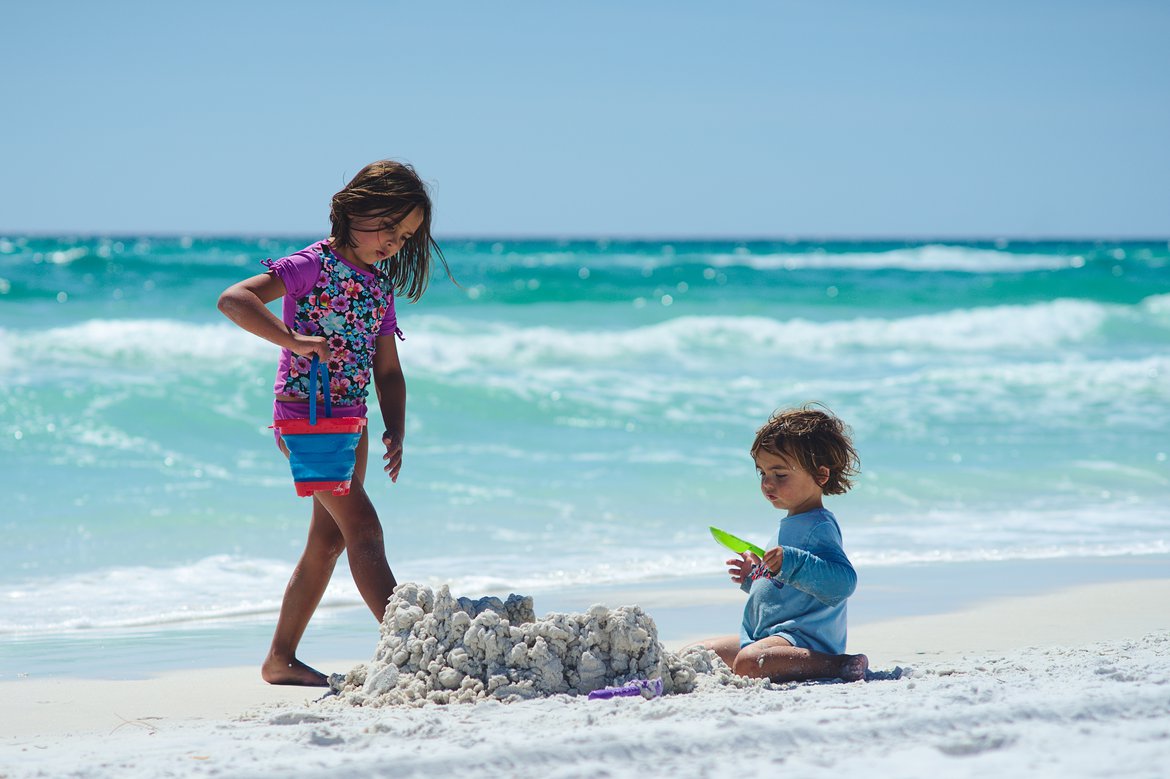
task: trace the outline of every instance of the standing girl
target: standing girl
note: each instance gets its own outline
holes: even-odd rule
[[[385,473],[396,482],[402,463],[406,389],[394,336],[401,337],[394,309],[394,293],[403,294],[413,302],[419,300],[430,278],[432,251],[446,267],[441,251],[431,236],[432,205],[425,186],[410,165],[384,159],[366,166],[331,200],[331,236],[289,256],[264,263],[270,270],[232,285],[219,298],[218,308],[241,328],[282,347],[275,384],[274,420],[309,417],[308,392],[311,358],[315,355],[329,367],[331,402],[336,416],[366,417],[366,392],[372,382],[386,428],[381,437]],[[369,432],[363,427],[350,492],[344,496],[315,492],[306,547],[286,588],[272,644],[260,673],[268,683],[325,686],[328,677],[297,659],[296,650],[311,617],[322,598],[340,554],[346,551],[357,589],[379,622],[397,582],[386,560],[381,523],[364,486],[369,447]],[[283,309],[279,320],[265,305],[283,296]],[[277,444],[287,457],[289,451],[277,432]]]

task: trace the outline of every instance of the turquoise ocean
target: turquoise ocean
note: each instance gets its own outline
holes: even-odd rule
[[[755,430],[774,408],[821,400],[852,425],[863,471],[852,493],[826,501],[842,521],[847,550],[860,571],[891,578],[924,565],[943,573],[979,563],[1126,558],[1170,568],[1170,246],[1165,242],[590,240],[441,240],[457,285],[438,274],[419,304],[398,303],[409,396],[404,468],[396,485],[373,470],[369,489],[384,523],[390,562],[400,581],[449,582],[457,595],[524,593],[551,598],[565,589],[662,586],[721,573],[726,556],[706,532],[714,524],[763,545],[780,517],[760,496],[748,449]],[[303,544],[310,503],[298,497],[268,428],[277,348],[232,326],[215,308],[221,290],[316,237],[55,237],[4,235],[0,246],[0,678],[96,665],[249,662],[261,658],[289,572]],[[306,641],[353,640],[320,648],[362,657],[376,635],[343,561]]]

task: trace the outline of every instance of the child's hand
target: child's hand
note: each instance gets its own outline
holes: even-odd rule
[[[311,358],[315,353],[324,364],[329,360],[331,355],[329,347],[324,337],[303,335],[299,333],[292,333],[293,343],[289,348],[292,352],[300,356]]]
[[[751,570],[761,560],[753,552],[742,552],[739,558],[733,558],[726,561],[729,568],[728,572],[733,582],[737,584],[742,584],[750,574]]]
[[[777,574],[781,571],[783,556],[783,548],[778,546],[766,551],[762,561],[768,570],[773,575]]]
[[[389,476],[393,482],[396,482],[402,463],[403,449],[401,436],[396,436],[389,431],[385,431],[382,437],[382,441],[386,448],[386,454],[382,457],[385,462],[384,470]]]

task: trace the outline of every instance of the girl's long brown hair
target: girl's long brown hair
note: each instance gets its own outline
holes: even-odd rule
[[[348,248],[354,246],[351,223],[352,217],[374,217],[397,221],[405,217],[418,207],[424,216],[419,228],[394,257],[388,260],[386,269],[397,293],[414,302],[420,298],[428,285],[432,269],[432,256],[437,257],[449,278],[451,274],[440,248],[431,235],[432,205],[427,188],[411,165],[393,160],[379,160],[366,166],[340,191],[332,197],[330,213],[333,240],[339,245]]]

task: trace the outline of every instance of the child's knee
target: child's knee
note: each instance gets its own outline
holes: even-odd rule
[[[315,522],[310,531],[307,547],[310,552],[316,557],[335,561],[345,550],[345,539],[343,535],[330,518],[327,522]]]
[[[372,560],[385,557],[384,539],[380,526],[374,528],[364,529],[345,545],[351,558],[355,557]]]
[[[734,673],[738,675],[752,677],[758,677],[763,675],[762,667],[763,661],[763,654],[753,651],[749,648],[746,648],[737,653],[731,666]]]
[[[346,546],[342,537],[339,533],[336,538],[330,539],[320,545],[319,550],[321,556],[334,563],[344,553]]]

